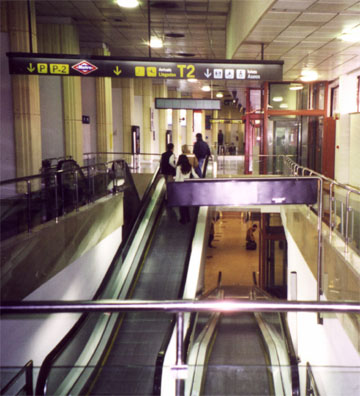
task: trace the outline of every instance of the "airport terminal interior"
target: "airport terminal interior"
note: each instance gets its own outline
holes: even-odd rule
[[[0,2],[1,32],[0,249],[1,253],[0,380],[1,395],[214,395],[351,396],[360,394],[360,0],[10,0]]]

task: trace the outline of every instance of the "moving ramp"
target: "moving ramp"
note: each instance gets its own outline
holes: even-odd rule
[[[193,342],[188,354],[188,365],[189,375],[185,382],[185,395],[197,396],[202,395],[291,395],[296,396],[300,394],[297,360],[291,341],[284,314],[274,313],[250,313],[244,312],[221,314],[215,313],[209,317],[203,314],[198,317],[197,324],[194,328]],[[221,291],[221,298],[241,298],[246,299],[253,298],[268,299],[269,297],[259,288],[223,287]]]
[[[134,312],[125,314],[84,314],[71,331],[47,357],[40,370],[36,390],[37,395],[47,394],[52,395],[84,394],[95,395],[149,395],[153,393],[155,364],[161,346],[172,325],[172,318],[170,314],[153,312]],[[191,209],[191,222],[185,225],[179,224],[175,209],[166,207],[164,200],[165,196],[165,186],[163,177],[157,177],[152,184],[140,216],[129,237],[128,242],[117,254],[98,294],[95,299],[171,300],[181,298],[183,287],[187,272],[186,264],[190,253],[193,233],[196,225],[197,209]]]

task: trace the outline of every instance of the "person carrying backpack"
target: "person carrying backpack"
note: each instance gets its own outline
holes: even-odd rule
[[[197,132],[196,137],[197,141],[194,145],[193,150],[194,155],[195,155],[198,161],[198,165],[195,169],[195,170],[199,177],[202,177],[202,168],[204,161],[207,156],[211,156],[210,148],[209,147],[207,143],[202,139],[202,134]]]

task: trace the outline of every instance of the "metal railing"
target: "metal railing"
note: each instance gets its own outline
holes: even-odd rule
[[[22,395],[33,396],[33,362],[31,359],[25,366],[21,368],[19,372],[3,387],[0,392],[1,395]],[[25,379],[19,385],[20,377],[25,373]]]
[[[307,361],[306,368],[306,396],[320,396],[320,393],[317,387],[310,363],[308,362]]]
[[[343,237],[345,244],[345,253],[349,253],[350,233],[350,228],[352,228],[352,240],[354,237],[354,210],[350,204],[350,195],[354,193],[359,201],[359,208],[360,206],[360,190],[351,186],[338,182],[314,171],[306,167],[300,165],[291,160],[289,157],[285,156],[284,159],[285,163],[288,167],[293,175],[298,176],[317,176],[323,180],[323,188],[329,186],[328,200],[329,216],[328,224],[329,226],[329,238],[332,239],[332,234],[337,225],[336,222],[336,216],[337,210],[336,203],[335,188],[339,188],[340,190],[338,197],[341,202],[340,206],[341,210],[340,222],[341,226],[339,234]],[[340,200],[341,196],[345,196],[345,215],[344,212],[344,202]],[[356,248],[359,252],[360,245],[360,235]],[[352,223],[350,220],[350,215],[352,212]],[[324,191],[324,196],[327,195]],[[360,216],[358,221],[360,222]],[[358,225],[360,229],[360,223]]]
[[[176,326],[176,360],[173,370],[177,370],[179,373],[176,380],[177,395],[182,394],[184,381],[180,373],[188,369],[185,361],[184,340],[184,312],[222,312],[226,313],[235,312],[301,312],[318,313],[322,312],[329,313],[360,313],[360,302],[348,302],[302,301],[251,301],[239,299],[229,299],[215,300],[208,300],[184,300],[162,301],[109,300],[85,301],[29,301],[17,303],[9,302],[4,302],[0,307],[0,315],[6,315],[55,313],[98,312],[106,312],[155,311],[159,312],[176,313],[177,317]]]
[[[80,206],[92,203],[97,199],[110,194],[114,194],[120,190],[120,180],[125,180],[127,166],[125,160],[115,160],[79,167],[75,161],[65,159],[64,162],[69,163],[70,169],[59,170],[55,167],[49,167],[39,174],[18,178],[1,181],[0,186],[1,190],[12,188],[15,192],[17,188],[20,193],[6,197],[2,190],[2,234],[5,239],[8,232],[12,236],[25,231],[30,232],[37,225],[54,219],[57,224],[60,217],[70,212],[79,210]],[[16,225],[19,229],[10,232],[9,227],[6,222]],[[10,214],[5,211],[8,206]]]

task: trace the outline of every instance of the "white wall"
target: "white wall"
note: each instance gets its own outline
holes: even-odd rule
[[[40,105],[41,119],[42,156],[42,159],[61,157],[65,155],[64,129],[63,116],[62,82],[60,76],[39,76]]]
[[[40,366],[46,356],[58,343],[70,329],[78,318],[80,314],[54,314],[52,315],[42,315],[16,319],[1,319],[1,330],[0,335],[1,351],[0,358],[1,366],[22,366],[31,359],[34,361],[34,366]],[[122,236],[122,228],[120,227],[89,251],[28,296],[25,300],[33,301],[48,300],[85,300],[92,299],[104,276],[120,244]]]
[[[306,362],[310,362],[320,394],[329,396],[336,395],[351,395],[360,394],[360,384],[359,377],[360,357],[336,315],[323,315],[323,325],[317,324],[317,313],[288,313],[289,326],[300,361],[301,389],[301,394],[305,396]],[[317,282],[288,230],[285,229],[288,246],[288,296],[289,300],[293,292],[290,280],[290,272],[297,272],[297,300],[317,300]],[[287,222],[283,219],[283,225]]]
[[[9,50],[9,41],[7,33],[0,32],[0,73],[1,79],[0,102],[0,122],[1,128],[0,151],[1,164],[0,171],[0,180],[12,179],[16,177],[15,160],[15,143],[13,133],[13,102],[11,84],[11,77],[9,73],[8,60],[7,56],[5,55]]]

